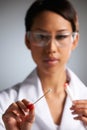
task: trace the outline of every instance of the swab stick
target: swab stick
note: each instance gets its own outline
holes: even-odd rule
[[[32,110],[34,108],[34,104],[35,104],[48,94],[48,93],[52,91],[53,90],[49,88],[42,96],[33,103],[28,105],[27,108],[28,106],[29,110]]]
[[[32,104],[35,104],[44,97],[50,92],[53,90],[51,89],[47,89],[49,90],[45,92],[44,95],[43,95]]]
[[[64,88],[65,86],[65,90],[69,97],[70,97],[71,101],[75,100],[72,92],[68,84],[69,83],[65,83]]]

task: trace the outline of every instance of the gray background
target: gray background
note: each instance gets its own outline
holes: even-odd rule
[[[0,2],[0,90],[10,87],[19,82],[20,82],[26,78],[26,77],[32,70],[35,66],[35,65],[31,57],[30,51],[26,48],[24,40],[25,30],[24,23],[24,19],[26,11],[29,6],[34,0],[3,0],[1,1]],[[86,41],[87,33],[87,0],[72,0],[72,2],[76,8],[79,16],[80,30],[80,37],[79,44],[75,51],[73,52],[70,60],[69,61],[68,65],[79,77],[84,83],[85,84],[87,85],[87,68],[86,70],[87,64],[87,45]]]

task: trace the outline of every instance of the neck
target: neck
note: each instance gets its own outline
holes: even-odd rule
[[[58,71],[54,73],[49,74],[45,73],[47,74],[43,73],[42,74],[39,70],[38,73],[39,77],[41,81],[42,85],[44,91],[50,88],[53,89],[54,89],[55,92],[58,92],[64,90],[64,83],[65,83],[67,78],[66,75],[66,70],[64,69],[59,71]]]

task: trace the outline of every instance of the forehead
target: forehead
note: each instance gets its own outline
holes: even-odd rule
[[[40,29],[50,31],[56,30],[54,31],[61,30],[65,30],[63,29],[67,30],[66,29],[72,30],[72,28],[71,23],[60,15],[56,13],[49,11],[44,11],[42,12],[36,16],[33,22],[32,27],[31,29],[34,30],[32,29],[36,30]]]

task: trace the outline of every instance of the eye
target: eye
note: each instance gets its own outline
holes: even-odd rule
[[[36,34],[35,38],[39,40],[46,40],[47,38],[47,36],[43,34]]]
[[[38,42],[45,42],[45,43],[49,41],[51,37],[49,34],[43,34],[39,33],[41,34],[37,34],[36,39]]]
[[[56,38],[58,40],[62,40],[68,37],[68,35],[57,35]]]

